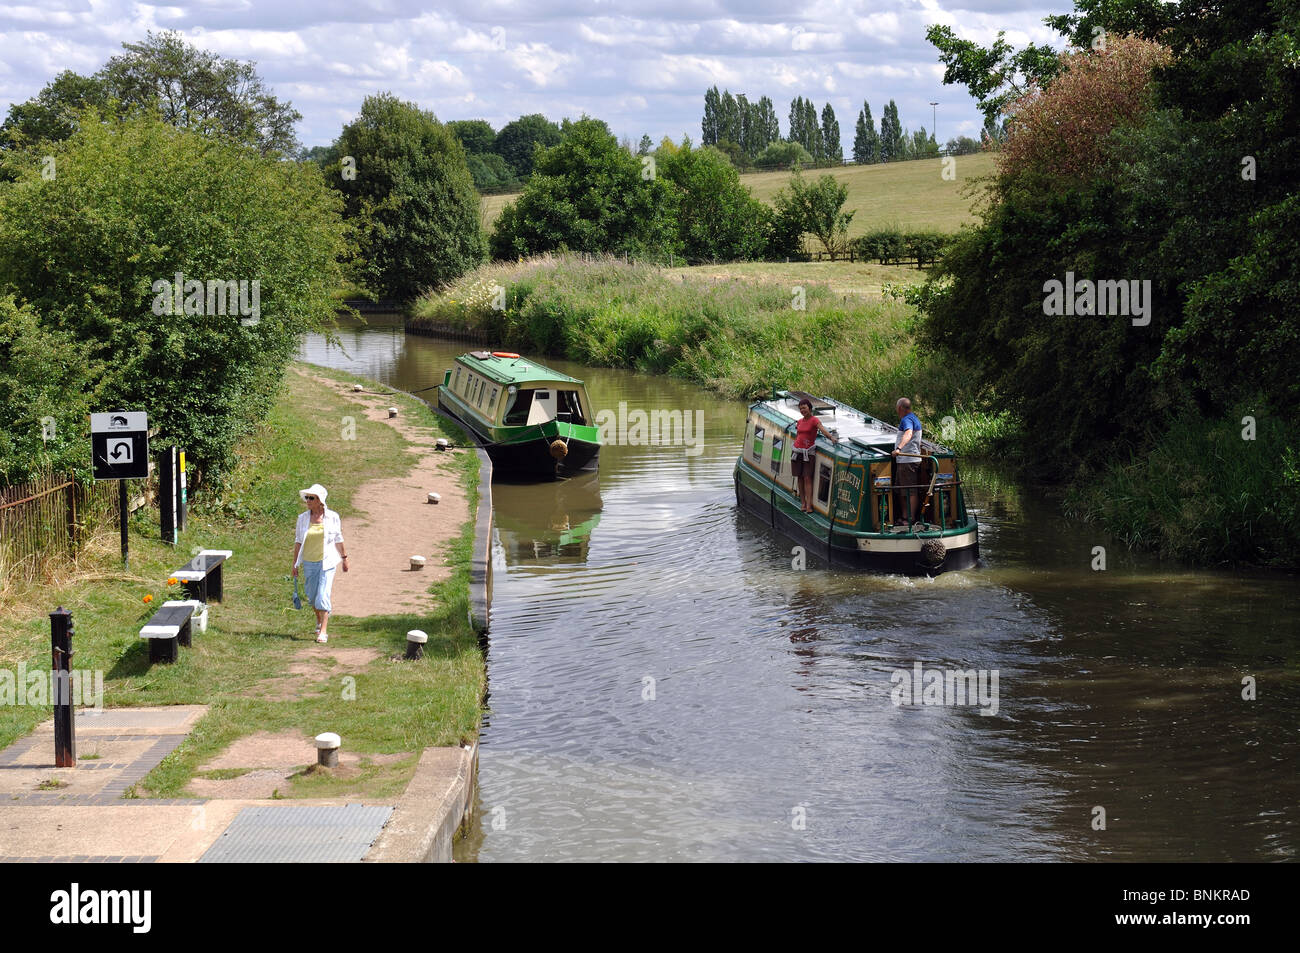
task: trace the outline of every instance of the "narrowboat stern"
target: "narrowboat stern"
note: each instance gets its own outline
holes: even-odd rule
[[[968,512],[954,452],[932,441],[922,438],[919,482],[908,488],[895,487],[892,452],[898,435],[897,427],[834,400],[813,397],[798,391],[778,391],[772,399],[757,401],[749,407],[743,449],[733,472],[738,504],[832,565],[913,575],[929,575],[974,567],[978,561],[978,526],[974,515]],[[813,412],[839,440],[838,444],[818,435],[814,454],[813,513],[803,513],[791,464],[799,402],[806,399],[812,402]],[[909,489],[915,492],[916,507],[908,524],[895,529],[896,520],[904,519]]]

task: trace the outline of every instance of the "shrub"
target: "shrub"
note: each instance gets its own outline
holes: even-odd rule
[[[795,142],[777,141],[769,144],[755,157],[754,164],[757,168],[767,170],[800,168],[810,166],[815,162],[814,158],[805,147]]]
[[[315,165],[264,158],[251,148],[176,129],[151,117],[104,123],[91,116],[64,142],[51,147],[57,175],[47,181],[38,162],[14,165],[19,180],[0,189],[0,282],[10,283],[19,304],[30,304],[45,329],[84,343],[89,357],[104,364],[98,409],[144,409],[165,434],[180,441],[209,476],[229,463],[233,442],[263,416],[303,333],[332,324],[344,242],[338,197],[325,186]],[[157,282],[173,282],[178,271],[188,281],[259,281],[260,321],[246,325],[237,314],[170,314]],[[204,294],[186,297],[186,301],[206,311]]]

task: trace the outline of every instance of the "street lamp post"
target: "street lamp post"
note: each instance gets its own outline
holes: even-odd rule
[[[937,112],[936,108],[938,104],[936,100],[929,103],[932,107],[932,135],[937,145],[938,142],[937,137]]]

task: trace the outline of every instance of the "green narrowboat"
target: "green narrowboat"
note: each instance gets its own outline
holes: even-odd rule
[[[778,391],[772,399],[757,401],[749,407],[743,449],[733,472],[738,504],[833,565],[912,575],[929,575],[974,567],[978,561],[978,528],[975,516],[968,511],[954,452],[922,436],[919,482],[894,493],[892,452],[898,437],[897,427],[834,400],[813,397],[800,391]],[[819,434],[814,450],[813,513],[803,513],[791,463],[799,401],[810,400],[814,413],[839,442],[834,443]],[[907,488],[915,492],[916,509],[906,522]]]
[[[594,416],[583,382],[511,352],[472,351],[458,357],[438,388],[438,406],[468,428],[490,456],[498,474],[508,479],[551,479],[597,468],[600,430],[593,424]]]

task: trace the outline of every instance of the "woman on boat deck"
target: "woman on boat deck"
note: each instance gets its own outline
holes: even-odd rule
[[[323,644],[328,641],[327,625],[331,607],[330,597],[335,569],[341,561],[344,573],[349,570],[339,515],[325,506],[328,491],[318,483],[300,491],[300,496],[308,508],[299,515],[296,523],[293,576],[297,578],[300,565],[303,572],[305,593],[309,602],[315,610],[317,619],[316,641]]]
[[[819,432],[834,443],[838,443],[838,438],[834,436],[825,428],[820,419],[813,415],[811,403],[806,399],[800,401],[798,407],[802,416],[796,423],[796,436],[792,453],[792,472],[798,483],[802,512],[813,513],[813,481],[815,461],[815,441]]]

